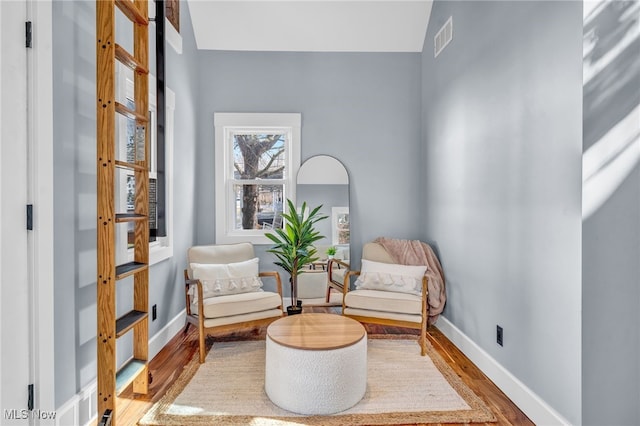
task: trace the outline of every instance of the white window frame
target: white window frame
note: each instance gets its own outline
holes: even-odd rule
[[[301,114],[297,113],[214,113],[215,139],[215,210],[216,244],[224,244],[242,242],[250,242],[254,244],[268,244],[272,241],[264,236],[265,230],[260,229],[246,230],[234,229],[235,215],[235,197],[232,185],[238,182],[233,179],[233,164],[234,164],[232,135],[240,132],[257,133],[271,133],[275,132],[287,134],[288,138],[285,142],[285,165],[283,210],[287,210],[286,199],[292,200],[295,206],[296,192],[296,175],[300,165],[301,125]]]
[[[156,241],[149,242],[149,265],[156,264],[173,256],[173,157],[174,135],[175,93],[168,86],[165,90],[165,199],[166,237],[157,237]],[[116,228],[116,264],[134,261],[134,248],[127,248],[127,229],[125,224]],[[132,75],[124,65],[117,63],[117,99],[134,99],[134,83],[127,75]],[[120,173],[115,177],[119,190],[116,199],[116,211],[126,211],[126,179],[120,179]],[[157,104],[155,90],[149,90],[149,107],[150,111],[156,111]],[[121,119],[117,126],[117,137],[127,134],[126,121]],[[156,144],[150,141],[150,159],[155,158],[156,154]],[[155,76],[149,75],[148,88],[155,88]],[[155,162],[151,160],[149,178],[153,178],[155,173]],[[126,152],[119,153],[120,158],[126,157]],[[153,133],[149,136],[155,135],[155,129],[151,129]],[[119,143],[118,148],[124,145]]]

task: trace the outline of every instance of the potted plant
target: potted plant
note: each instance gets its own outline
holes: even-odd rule
[[[302,205],[301,210],[298,214],[292,201],[287,198],[288,211],[281,214],[285,222],[284,227],[275,229],[275,233],[268,232],[264,235],[275,243],[267,252],[274,253],[278,260],[274,263],[282,268],[290,274],[291,296],[291,305],[287,309],[288,315],[300,313],[302,309],[297,300],[297,278],[299,274],[304,272],[304,267],[318,260],[317,253],[312,243],[324,238],[314,227],[315,223],[328,217],[319,213],[321,205],[313,209],[305,216],[307,209],[306,201]]]
[[[333,259],[337,252],[337,248],[335,246],[331,246],[326,249],[327,258],[329,259]]]

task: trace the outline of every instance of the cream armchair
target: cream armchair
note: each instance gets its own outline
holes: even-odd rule
[[[338,294],[341,302],[341,301],[343,289],[343,284],[346,274],[349,270],[350,266],[349,251],[349,246],[339,246],[336,254],[333,259],[329,259],[327,265],[328,279],[326,291],[326,302],[328,303],[334,300]],[[332,289],[337,290],[337,295],[335,291],[332,294]]]
[[[259,259],[255,257],[253,245],[248,242],[238,244],[195,246],[190,248],[187,255],[188,265],[184,272],[185,280],[186,316],[186,333],[191,323],[199,329],[199,350],[200,362],[203,363],[205,358],[205,334],[216,332],[228,332],[243,328],[263,326],[283,316],[282,303],[282,286],[279,274],[275,272],[259,272]],[[262,290],[262,277],[269,277],[275,281],[276,292]]]
[[[397,265],[387,251],[380,244],[373,242],[364,245],[362,255],[362,267],[360,271],[347,271],[342,287],[343,293],[343,315],[350,317],[364,323],[370,323],[403,327],[420,330],[420,338],[421,355],[426,355],[426,330],[428,317],[427,300],[427,286],[426,267],[416,266]],[[352,275],[357,277],[355,290],[349,290]]]
[[[297,289],[298,299],[302,301],[303,306],[314,305],[322,305],[324,302],[324,297],[327,285],[327,272],[323,269],[307,270],[298,275]]]
[[[330,302],[332,299],[332,289],[337,290],[340,294],[343,293],[343,287],[346,275],[349,271],[350,266],[347,259],[343,260],[341,259],[336,258],[329,260],[327,269],[328,271],[328,278],[326,292],[326,302]]]

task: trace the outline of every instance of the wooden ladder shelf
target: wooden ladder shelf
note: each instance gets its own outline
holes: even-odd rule
[[[148,164],[149,155],[148,108],[149,91],[148,86],[149,60],[148,7],[147,0],[96,0],[97,112],[97,366],[97,397],[99,425],[116,425],[116,400],[119,393],[133,382],[133,392],[147,394],[150,377],[148,367],[148,286],[149,227]],[[116,113],[136,121],[135,161],[116,158],[117,149],[116,130]],[[133,171],[135,179],[135,204],[133,212],[115,212],[115,201],[120,191],[116,186],[116,168],[124,168]],[[116,101],[116,60],[134,71],[134,108],[129,108]],[[128,222],[134,225],[134,261],[116,266],[116,225],[127,226]],[[119,318],[116,317],[116,302],[117,282],[133,275],[133,309]],[[133,24],[133,54],[116,43],[116,6]],[[116,359],[116,339],[133,331],[133,356],[125,365],[118,367]]]

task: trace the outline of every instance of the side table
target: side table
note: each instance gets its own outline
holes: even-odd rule
[[[311,415],[325,415],[343,411],[357,404],[363,397],[366,389],[367,369],[367,341],[365,329],[358,321],[340,315],[321,313],[309,313],[282,318],[270,324],[267,329],[266,346],[265,391],[272,402],[282,408],[297,413]]]

